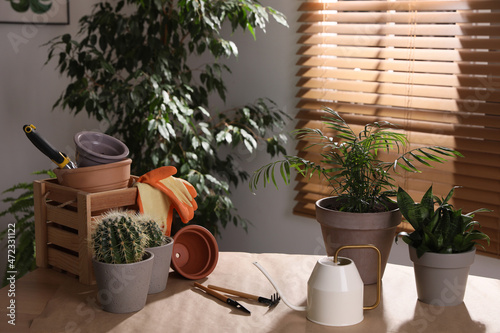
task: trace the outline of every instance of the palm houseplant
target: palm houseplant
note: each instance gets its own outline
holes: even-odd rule
[[[151,279],[154,255],[146,250],[148,238],[141,226],[128,215],[121,212],[111,211],[102,216],[93,226],[91,245],[94,256],[92,261],[98,289],[98,298],[103,310],[114,313],[127,313],[139,311],[145,306]]]
[[[337,112],[329,108],[325,108],[324,123],[328,133],[316,128],[299,129],[294,133],[296,138],[313,142],[306,148],[319,147],[321,160],[317,162],[308,160],[297,156],[288,156],[284,159],[270,163],[255,171],[250,180],[250,187],[253,191],[262,180],[264,185],[272,183],[277,186],[275,174],[278,168],[283,181],[288,185],[291,180],[291,170],[295,170],[303,176],[310,177],[317,175],[325,179],[331,190],[333,196],[321,199],[316,202],[316,219],[320,223],[327,254],[332,257],[336,249],[343,245],[362,244],[373,244],[381,251],[383,270],[387,262],[396,228],[401,223],[401,215],[396,202],[390,198],[396,196],[395,182],[390,173],[400,169],[412,172],[420,172],[415,163],[430,166],[432,162],[442,163],[446,157],[463,156],[457,151],[441,146],[423,147],[405,151],[408,141],[404,133],[395,131],[397,126],[389,122],[377,122],[366,124],[360,132],[356,133]],[[346,250],[345,255],[354,260],[365,284],[372,284],[377,282],[377,258],[372,252],[363,250],[353,251]],[[382,151],[395,151],[400,155],[392,161],[382,161],[377,154]]]
[[[421,302],[437,305],[455,306],[463,302],[469,270],[475,258],[476,245],[483,246],[479,241],[484,241],[489,244],[490,239],[486,234],[476,228],[480,226],[474,219],[475,213],[491,211],[483,207],[466,214],[460,209],[455,209],[449,202],[453,195],[456,187],[452,188],[444,199],[433,195],[432,186],[426,192],[419,203],[415,203],[409,194],[401,188],[398,189],[397,198],[398,205],[404,218],[415,229],[410,233],[402,232],[398,235],[409,245],[410,258],[413,262],[418,297]]]

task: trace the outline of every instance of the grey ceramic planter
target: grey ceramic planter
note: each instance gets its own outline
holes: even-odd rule
[[[102,306],[103,310],[114,313],[127,313],[139,311],[145,306],[152,272],[154,255],[150,252],[146,252],[145,258],[139,262],[128,264],[109,264],[100,262],[93,260],[93,265],[98,288],[98,292],[97,297]]]
[[[354,213],[338,211],[335,208],[340,206],[337,197],[327,197],[316,202],[316,219],[320,223],[326,250],[328,256],[333,256],[336,250],[343,245],[362,245],[371,244],[377,247],[381,253],[382,269],[382,275],[383,275],[393,243],[396,229],[401,221],[401,214],[396,204],[390,204],[389,211],[373,213]],[[342,252],[342,256],[349,258],[354,261],[362,279],[365,284],[373,284],[377,283],[377,265],[378,259],[376,253],[369,249],[349,249]]]
[[[409,246],[410,258],[414,264],[414,269],[418,299],[424,303],[442,306],[453,306],[461,304],[464,298],[469,271],[470,267],[474,261],[475,255],[475,249],[468,252],[452,254],[444,254],[428,252],[418,259],[415,248]]]
[[[169,237],[169,243],[158,247],[148,248],[145,250],[152,252],[154,255],[154,261],[152,274],[148,293],[151,294],[158,293],[165,290],[169,274],[169,271],[173,246],[173,239]]]

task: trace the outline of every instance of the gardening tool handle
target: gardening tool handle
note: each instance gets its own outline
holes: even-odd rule
[[[215,290],[217,290],[228,294],[237,296],[245,298],[254,300],[258,300],[259,296],[246,293],[230,289],[216,286],[212,285],[208,285],[208,288]]]
[[[338,261],[338,254],[341,250],[346,249],[361,249],[365,248],[372,249],[376,251],[378,256],[377,269],[377,297],[376,301],[373,305],[369,306],[364,306],[363,309],[366,310],[370,310],[375,308],[379,305],[381,298],[381,273],[382,269],[381,260],[381,255],[380,250],[375,246],[370,244],[368,245],[347,245],[339,247],[335,252],[334,257],[334,262],[337,263]]]
[[[221,294],[216,291],[202,285],[196,282],[194,282],[194,286],[203,290],[207,293],[213,296],[226,303],[228,298],[228,297],[225,296]]]
[[[32,125],[24,125],[23,130],[28,138],[35,146],[37,148],[44,154],[51,159],[54,163],[58,165],[59,168],[64,168],[71,160],[65,155],[57,150],[48,142],[37,133],[36,132],[36,126]]]

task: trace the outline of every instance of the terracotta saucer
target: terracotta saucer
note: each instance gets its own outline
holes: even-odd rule
[[[189,225],[179,230],[174,236],[174,242],[171,263],[172,268],[184,277],[188,279],[195,280],[201,279],[209,275],[216,267],[218,260],[218,246],[215,237],[205,228],[198,225]]]

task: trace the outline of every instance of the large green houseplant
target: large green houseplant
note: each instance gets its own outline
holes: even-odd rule
[[[397,198],[398,205],[405,220],[409,222],[414,229],[411,233],[402,232],[398,235],[409,245],[410,258],[414,263],[414,268],[418,297],[423,302],[438,305],[457,305],[461,303],[464,297],[469,269],[475,258],[475,245],[484,246],[477,241],[485,241],[489,244],[490,239],[486,234],[475,228],[481,225],[474,218],[475,213],[491,211],[484,208],[478,209],[464,215],[461,209],[456,209],[449,203],[456,188],[452,188],[445,198],[440,198],[433,195],[432,186],[426,192],[419,203],[415,203],[409,194],[401,188],[398,189]],[[449,289],[453,286],[453,290]]]
[[[327,253],[331,256],[340,245],[364,244],[373,244],[378,247],[382,254],[382,260],[384,268],[387,261],[396,227],[401,221],[401,216],[396,203],[390,198],[396,195],[394,180],[390,173],[401,169],[412,172],[420,172],[415,163],[430,166],[432,162],[442,163],[446,157],[462,156],[458,151],[440,146],[422,147],[405,151],[408,142],[404,133],[396,131],[397,126],[388,122],[376,122],[368,124],[357,134],[337,112],[329,108],[324,108],[324,126],[330,132],[326,133],[316,128],[299,129],[295,132],[296,138],[310,142],[310,147],[319,147],[321,152],[321,160],[317,162],[308,160],[297,156],[288,156],[284,159],[267,164],[256,171],[250,179],[250,189],[255,190],[260,182],[277,184],[275,173],[278,169],[283,180],[288,184],[291,180],[291,171],[295,169],[303,176],[310,177],[316,174],[326,179],[335,196],[322,199],[316,202],[316,217],[321,225]],[[346,256],[354,260],[365,283],[376,283],[376,259],[370,251],[346,251]],[[394,161],[382,161],[377,154],[381,151],[394,151],[400,154]]]
[[[283,128],[287,116],[270,99],[262,98],[253,103],[218,112],[209,107],[215,98],[224,101],[227,94],[223,76],[231,71],[219,59],[238,55],[238,47],[221,33],[224,24],[233,32],[240,28],[248,30],[255,37],[258,28],[264,31],[270,18],[286,26],[286,20],[280,12],[260,4],[259,0],[123,0],[111,2],[104,1],[96,5],[92,13],[81,18],[79,35],[73,36],[66,34],[50,41],[48,61],[56,60],[59,71],[70,79],[69,84],[55,105],[68,109],[76,114],[82,111],[104,123],[107,133],[120,139],[129,147],[133,174],[141,175],[160,166],[171,165],[177,168],[179,176],[194,185],[200,197],[194,223],[201,224],[217,235],[220,228],[232,223],[247,228],[247,220],[238,215],[230,197],[230,187],[248,179],[248,173],[241,168],[236,156],[223,147],[233,148],[241,144],[251,153],[255,153],[258,144],[265,145],[270,156],[285,152],[283,144],[287,136],[270,134],[275,130]]]
[[[251,153],[256,153],[258,144],[264,145],[271,157],[284,152],[285,134],[270,134],[282,128],[289,117],[271,100],[262,98],[243,106],[217,112],[210,107],[215,96],[225,101],[227,91],[223,76],[231,73],[230,68],[220,62],[220,58],[238,56],[238,49],[234,42],[224,37],[221,31],[225,23],[233,33],[238,29],[246,29],[255,37],[259,29],[264,32],[270,17],[286,27],[286,20],[281,13],[254,0],[128,0],[98,3],[91,14],[82,17],[79,22],[80,30],[77,36],[66,34],[49,41],[48,61],[57,61],[58,70],[71,80],[54,107],[63,106],[76,114],[82,111],[102,122],[107,133],[120,139],[129,147],[133,161],[132,172],[137,176],[163,165],[175,165],[178,170],[177,176],[185,179],[195,186],[200,199],[194,222],[203,225],[216,235],[230,222],[247,229],[248,220],[238,215],[231,199],[231,188],[248,179],[248,173],[240,167],[237,155],[229,153],[240,144]],[[22,253],[22,270],[20,261],[21,255],[16,255],[17,278],[34,268],[34,229],[32,184],[19,183],[6,191],[24,190],[18,197],[8,197],[3,200],[11,204],[1,215],[11,214],[18,223],[16,230],[16,253]],[[192,59],[197,57],[205,60],[203,65],[193,65]]]

